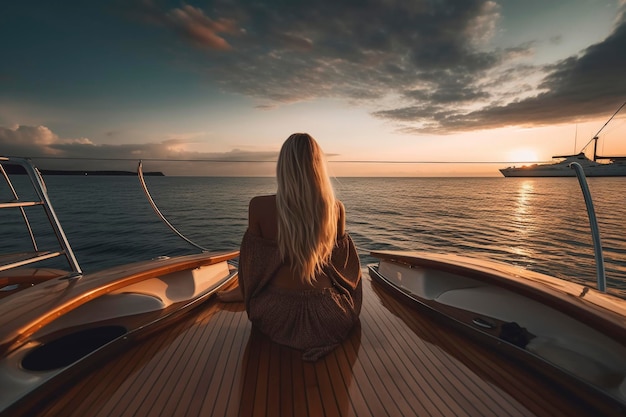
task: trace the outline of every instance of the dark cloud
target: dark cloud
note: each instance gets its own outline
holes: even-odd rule
[[[507,126],[537,126],[588,120],[594,117],[610,115],[626,98],[626,78],[623,73],[626,65],[626,23],[621,23],[605,41],[591,46],[584,50],[580,56],[568,58],[542,69],[547,73],[539,87],[543,92],[529,98],[502,105],[488,105],[479,110],[463,114],[451,113],[437,110],[421,114],[422,107],[396,109],[377,113],[380,117],[391,118],[397,120],[424,120],[435,121],[424,130],[446,133],[457,130],[486,129]],[[523,69],[518,69],[516,73],[521,75]]]
[[[500,60],[500,55],[477,50],[470,44],[481,32],[481,22],[497,19],[497,10],[492,2],[481,0],[452,0],[431,2],[410,0],[326,1],[313,2],[289,1],[244,2],[215,1],[203,11],[190,6],[174,9],[160,8],[149,2],[145,14],[162,23],[170,21],[171,17],[193,9],[193,14],[212,15],[216,21],[225,20],[241,30],[224,39],[232,49],[226,54],[208,56],[204,64],[212,79],[220,82],[223,88],[250,96],[282,102],[298,101],[322,97],[337,97],[361,100],[370,100],[413,89],[428,79],[428,89],[437,89],[440,83],[445,88],[462,81],[471,84],[477,76]],[[467,90],[460,94],[467,98]],[[455,90],[449,89],[446,96]]]
[[[201,9],[190,5],[171,7],[144,0],[142,8],[146,18],[175,30],[184,39],[222,50],[218,56],[210,49],[204,57],[194,54],[190,59],[226,90],[266,100],[264,106],[327,97],[364,101],[373,108],[381,106],[383,98],[398,97],[397,106],[374,111],[374,116],[399,122],[406,131],[440,133],[518,125],[543,125],[604,115],[625,99],[626,89],[623,73],[626,51],[626,29],[621,15],[612,34],[604,41],[588,48],[578,55],[549,66],[533,67],[520,63],[519,59],[531,55],[535,45],[531,42],[506,49],[486,49],[483,40],[491,37],[497,27],[500,9],[496,2],[487,0],[347,0],[325,0],[313,2],[277,0],[263,2],[216,0]],[[531,85],[520,80],[544,76],[540,85]]]

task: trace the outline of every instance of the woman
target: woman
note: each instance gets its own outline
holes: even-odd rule
[[[323,153],[316,141],[309,134],[297,133],[290,136],[282,146],[277,165],[277,191],[275,195],[253,197],[249,205],[249,223],[241,244],[239,268],[239,288],[218,294],[222,301],[244,301],[248,316],[254,326],[274,341],[303,351],[303,359],[314,361],[331,351],[344,339],[358,322],[362,296],[360,263],[354,244],[345,230],[345,210],[343,204],[335,198],[333,189],[327,173]]]

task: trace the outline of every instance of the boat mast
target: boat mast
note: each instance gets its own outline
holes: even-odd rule
[[[597,155],[597,145],[598,137],[600,133],[608,124],[620,111],[626,104],[626,100],[614,113],[605,123],[593,137],[582,149],[581,152],[584,152],[585,148],[592,142],[590,141],[595,141],[594,146],[593,157],[593,161],[596,161]]]

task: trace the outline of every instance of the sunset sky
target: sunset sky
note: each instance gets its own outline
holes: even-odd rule
[[[162,170],[167,175],[273,175],[277,153],[282,143],[292,132],[308,132],[318,140],[328,156],[333,176],[499,176],[498,168],[527,161],[549,161],[552,155],[579,152],[626,99],[626,0],[451,0],[197,1],[122,0],[116,1],[10,1],[0,6],[0,155],[33,157],[40,168],[91,169],[134,169],[138,159],[144,159],[144,170]],[[601,132],[599,147],[603,154],[626,155],[626,108]],[[160,162],[168,160],[204,160],[204,162]]]

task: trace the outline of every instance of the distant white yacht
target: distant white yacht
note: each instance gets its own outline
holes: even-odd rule
[[[626,102],[624,102],[587,144],[582,149],[580,153],[571,155],[553,156],[554,163],[537,164],[527,165],[517,167],[513,166],[498,170],[506,177],[572,177],[576,176],[575,172],[570,166],[571,162],[576,162],[581,165],[587,177],[613,177],[626,176],[626,156],[601,156],[597,155],[597,149],[598,135],[626,104]],[[594,141],[593,152],[593,159],[588,158],[583,151]],[[609,161],[607,162],[597,162],[599,161]]]
[[[626,176],[626,157],[604,157],[596,156],[594,151],[594,160],[590,159],[582,152],[575,155],[553,156],[555,163],[537,164],[527,165],[519,167],[508,167],[499,170],[506,177],[573,177],[577,174],[570,167],[571,162],[578,162],[582,167],[587,177],[599,177]],[[597,161],[600,160],[609,160],[609,163],[603,163]]]

